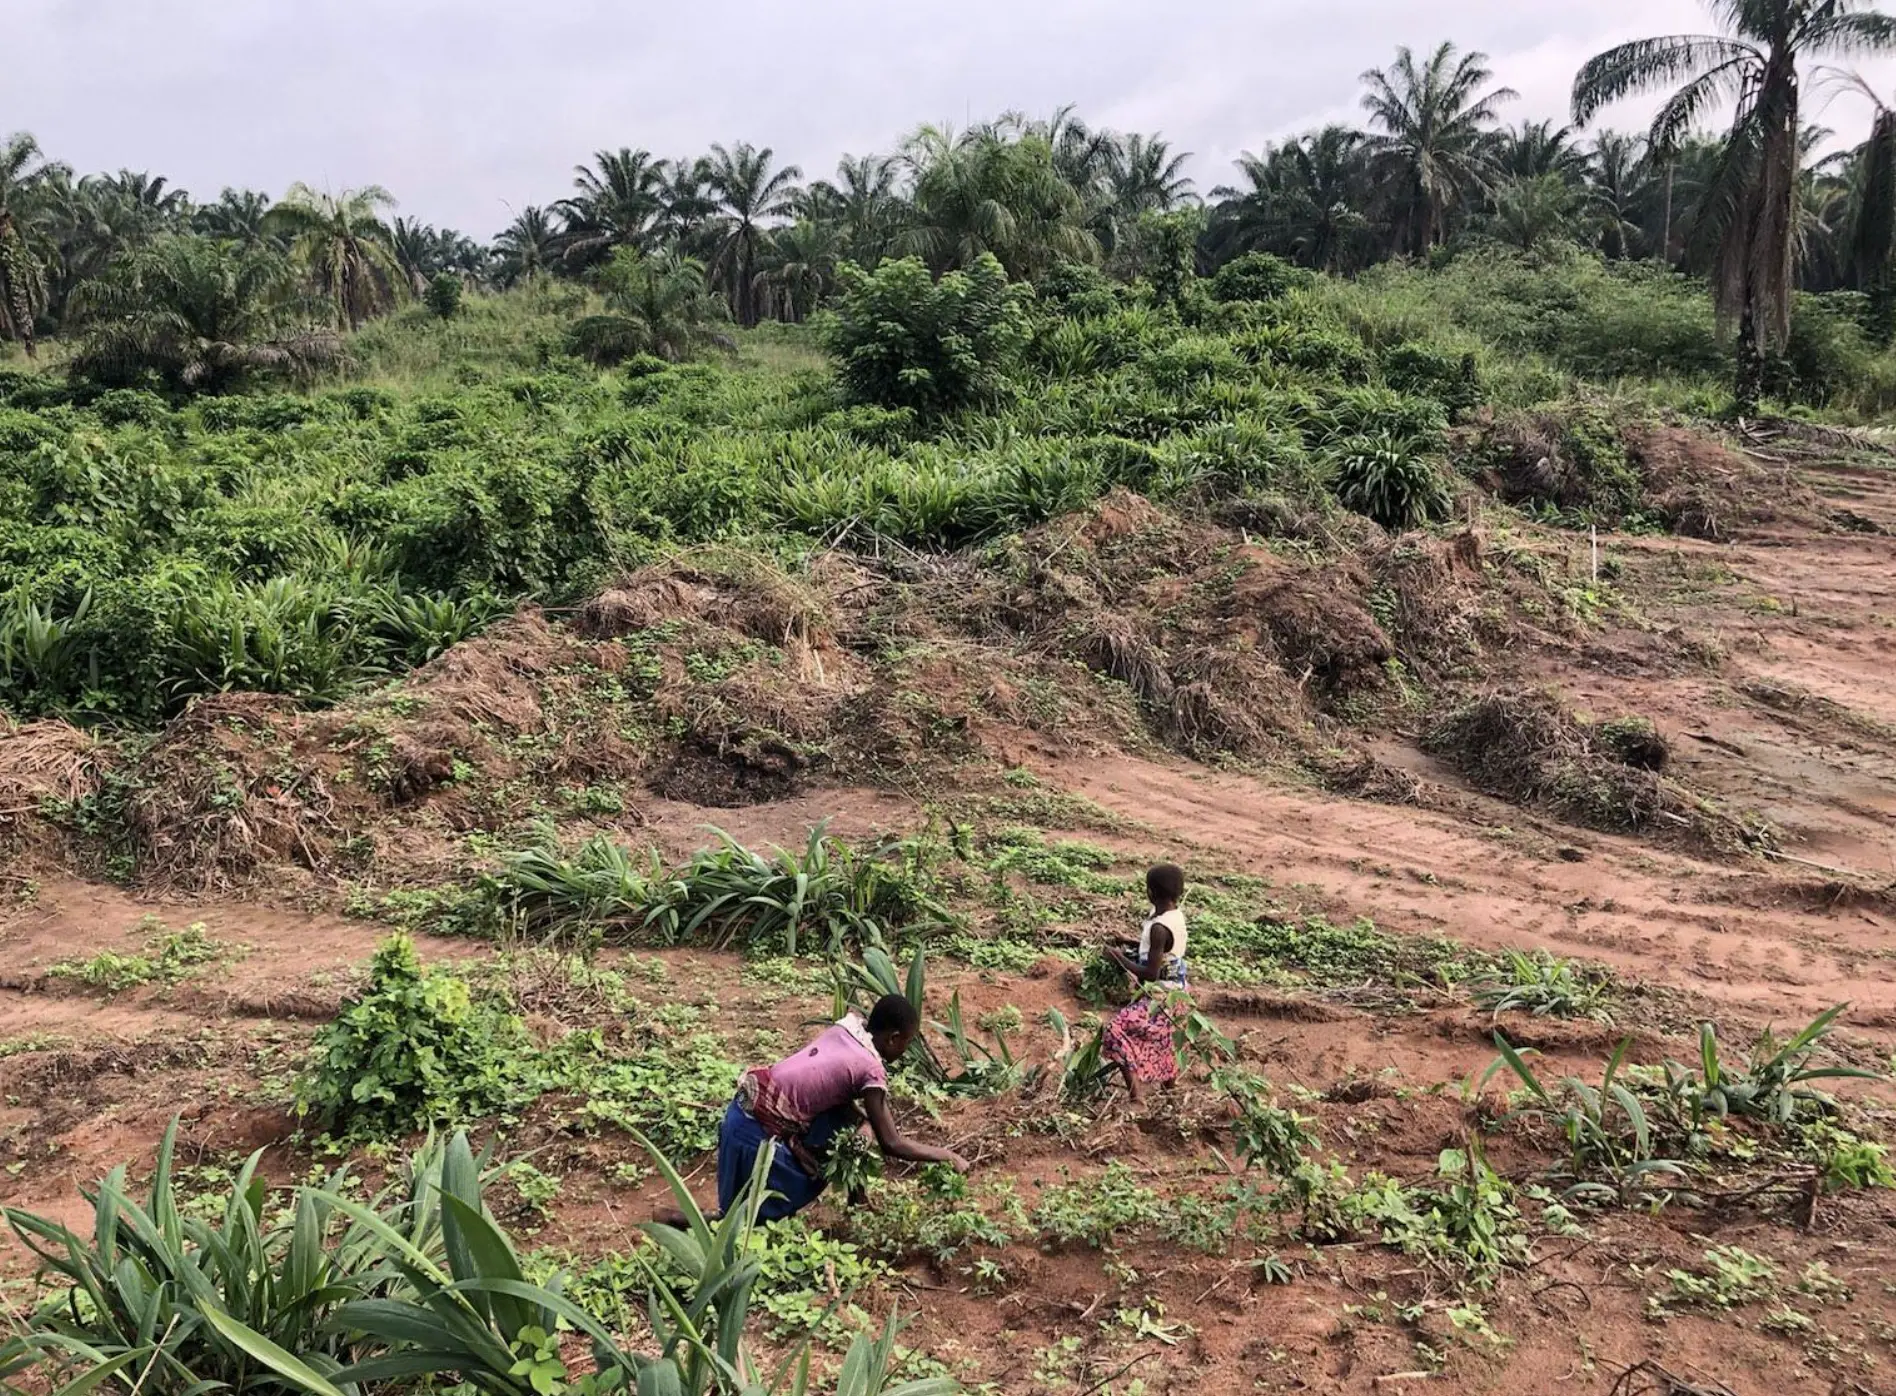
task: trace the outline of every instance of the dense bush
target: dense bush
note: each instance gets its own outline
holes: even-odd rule
[[[406,935],[392,935],[374,954],[365,987],[316,1038],[310,1066],[298,1088],[298,1111],[314,1116],[324,1128],[341,1134],[400,1135],[431,1124],[489,1114],[503,1106],[516,1091],[518,1068],[529,1042],[520,1019],[475,998],[464,980],[444,968],[424,969]]]
[[[1028,336],[1023,287],[1011,286],[998,260],[985,254],[965,269],[935,279],[917,258],[885,262],[871,273],[846,264],[840,275],[841,289],[826,339],[845,394],[851,401],[912,410],[922,417],[935,417],[1000,399]]]
[[[1208,289],[1213,299],[1223,302],[1264,302],[1278,299],[1295,287],[1306,284],[1311,280],[1310,274],[1268,253],[1247,253],[1227,263],[1209,280]]]

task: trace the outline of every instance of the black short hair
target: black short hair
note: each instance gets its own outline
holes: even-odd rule
[[[1184,897],[1185,879],[1182,867],[1168,863],[1151,867],[1146,876],[1147,894],[1155,905],[1161,901],[1179,902]]]
[[[891,993],[880,998],[869,1015],[867,1026],[871,1035],[914,1033],[919,1031],[921,1024],[920,1014],[916,1008],[904,995]]]

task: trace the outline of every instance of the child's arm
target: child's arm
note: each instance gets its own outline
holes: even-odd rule
[[[1158,982],[1163,978],[1166,960],[1172,950],[1173,938],[1171,930],[1161,923],[1155,923],[1151,928],[1146,959],[1142,964],[1128,954],[1116,949],[1108,950],[1109,957],[1142,983]]]
[[[910,1140],[901,1133],[895,1122],[885,1089],[869,1089],[862,1094],[861,1101],[879,1146],[884,1153],[894,1158],[921,1163],[947,1163],[963,1174],[969,1170],[969,1163],[955,1152]]]

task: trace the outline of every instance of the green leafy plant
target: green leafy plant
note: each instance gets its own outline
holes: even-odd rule
[[[920,417],[932,417],[998,399],[1029,334],[1020,291],[1009,285],[1005,271],[992,255],[982,254],[963,269],[935,278],[919,259],[885,260],[873,272],[846,265],[838,270],[840,290],[825,341],[850,401],[914,411]]]
[[[519,1089],[519,1071],[530,1047],[520,1019],[474,997],[465,980],[444,968],[423,968],[407,935],[398,933],[385,940],[371,960],[366,986],[317,1037],[297,1092],[298,1112],[314,1116],[324,1129],[343,1133],[400,1134],[425,1125],[489,1112],[507,1103]]]
[[[1343,506],[1369,517],[1392,532],[1415,528],[1446,514],[1451,501],[1447,484],[1435,463],[1411,442],[1385,430],[1373,436],[1349,438],[1333,447],[1334,489]]]
[[[1652,1125],[1640,1097],[1619,1077],[1632,1041],[1624,1038],[1617,1046],[1597,1087],[1574,1077],[1565,1078],[1551,1091],[1530,1068],[1525,1055],[1497,1032],[1495,1042],[1501,1054],[1482,1077],[1483,1085],[1501,1070],[1508,1070],[1529,1092],[1534,1102],[1527,1110],[1558,1129],[1568,1147],[1568,1172],[1574,1182],[1568,1193],[1569,1198],[1629,1201],[1653,1180],[1666,1175],[1684,1175],[1685,1167],[1681,1162],[1655,1157]],[[1603,1172],[1606,1182],[1588,1177]]]
[[[1212,1084],[1229,1098],[1236,1114],[1231,1126],[1239,1155],[1247,1166],[1256,1165],[1279,1178],[1291,1177],[1304,1161],[1305,1151],[1316,1148],[1319,1142],[1310,1128],[1311,1121],[1275,1104],[1270,1083],[1261,1077],[1237,1067],[1223,1067],[1213,1071]]]
[[[71,980],[110,994],[153,983],[176,984],[191,976],[199,968],[223,958],[229,951],[209,935],[201,921],[178,931],[160,931],[147,939],[143,953],[129,955],[107,950],[85,960],[57,961],[46,969],[50,978]]]
[[[430,1141],[411,1159],[401,1178],[367,1204],[341,1201],[344,1173],[334,1176],[326,1189],[300,1189],[285,1212],[277,1213],[258,1171],[263,1151],[253,1154],[231,1180],[221,1206],[186,1212],[176,1183],[176,1120],[163,1133],[145,1202],[132,1199],[122,1166],[85,1194],[95,1213],[89,1237],[17,1208],[5,1209],[7,1223],[51,1278],[68,1287],[25,1316],[21,1357],[81,1373],[67,1390],[76,1393],[135,1367],[151,1390],[174,1392],[224,1387],[237,1392],[281,1389],[262,1350],[291,1354],[302,1371],[334,1373],[350,1352],[352,1337],[336,1316],[350,1302],[376,1300],[395,1280],[383,1263],[390,1238],[422,1255],[440,1247],[442,1179],[451,1152]]]
[[[1803,1109],[1826,1110],[1833,1104],[1827,1095],[1808,1086],[1813,1081],[1842,1079],[1883,1080],[1879,1073],[1843,1066],[1820,1067],[1809,1064],[1847,1005],[1837,1005],[1823,1012],[1792,1037],[1780,1043],[1768,1030],[1762,1034],[1743,1065],[1722,1057],[1715,1028],[1710,1022],[1701,1024],[1698,1070],[1667,1061],[1668,1093],[1676,1108],[1696,1133],[1708,1118],[1739,1116],[1781,1125],[1790,1123]]]
[[[840,1131],[832,1142],[824,1164],[824,1175],[829,1184],[845,1197],[855,1199],[865,1195],[870,1184],[883,1178],[884,1162],[880,1148],[859,1129]]]
[[[1610,1019],[1605,1007],[1611,981],[1572,962],[1554,957],[1545,951],[1527,952],[1508,950],[1504,962],[1495,974],[1477,983],[1473,995],[1476,1004],[1498,1018],[1503,1012],[1524,1011],[1539,1016]]]

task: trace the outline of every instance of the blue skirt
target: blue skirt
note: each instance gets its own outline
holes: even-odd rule
[[[717,1163],[718,1201],[720,1212],[727,1212],[754,1171],[758,1153],[770,1137],[737,1099],[732,1099],[720,1127]],[[827,1179],[807,1173],[789,1148],[779,1141],[768,1176],[768,1193],[758,1214],[761,1220],[777,1220],[794,1214],[815,1201],[825,1188]],[[859,1120],[853,1105],[846,1104],[817,1117],[803,1136],[805,1145],[820,1158],[839,1131],[858,1126]]]

